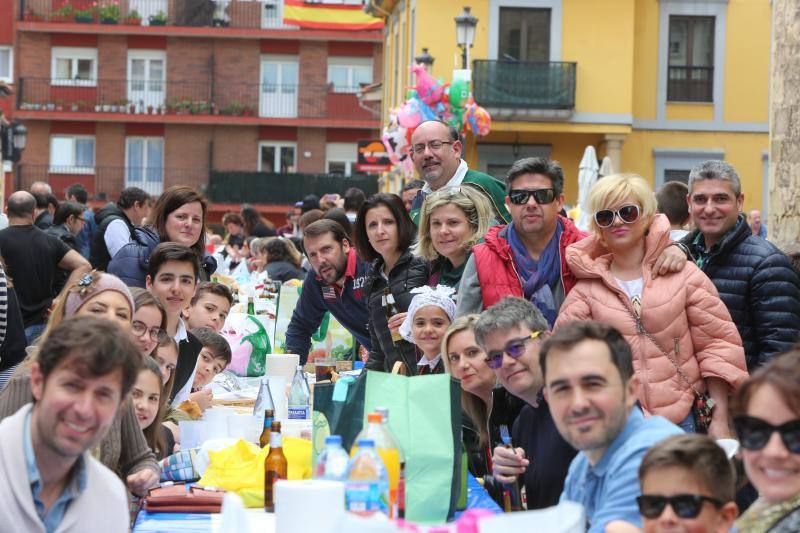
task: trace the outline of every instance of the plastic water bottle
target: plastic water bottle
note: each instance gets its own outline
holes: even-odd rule
[[[275,411],[275,407],[270,388],[268,378],[267,376],[263,376],[261,379],[259,390],[253,411],[254,416],[258,415],[259,416],[267,410]]]
[[[310,390],[305,378],[302,365],[298,365],[294,376],[292,382],[288,399],[288,419],[310,419]]]
[[[357,442],[358,452],[352,459],[348,468],[345,494],[347,510],[362,516],[368,516],[379,513],[389,516],[389,484],[387,471],[380,456],[375,449],[375,442],[371,439],[362,439]]]
[[[325,438],[325,442],[326,446],[322,453],[317,457],[317,462],[313,471],[313,477],[316,479],[323,479],[346,482],[349,459],[349,456],[342,446],[342,438],[338,435],[332,435]]]

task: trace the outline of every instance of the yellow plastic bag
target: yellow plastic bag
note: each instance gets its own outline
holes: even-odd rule
[[[246,507],[263,507],[264,461],[269,451],[269,446],[261,449],[257,446],[240,439],[236,444],[222,450],[209,452],[210,463],[199,482],[200,486],[211,486],[234,492],[243,498]],[[290,437],[283,437],[283,451],[288,463],[288,480],[310,479],[312,474],[311,453],[311,441]]]

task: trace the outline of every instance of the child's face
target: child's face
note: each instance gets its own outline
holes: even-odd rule
[[[437,306],[430,305],[422,307],[416,311],[412,324],[412,334],[416,344],[428,358],[436,357],[440,352],[442,339],[451,322],[444,310]]]
[[[720,509],[706,500],[702,505],[700,512],[695,518],[680,518],[670,505],[666,505],[659,517],[651,519],[643,517],[644,533],[727,533],[732,526],[737,514],[736,503],[728,502]],[[678,466],[669,466],[649,470],[642,481],[642,494],[664,496],[672,496],[680,494],[691,494],[714,497],[710,490],[706,489],[699,481],[695,473],[688,469]]]
[[[204,387],[211,382],[214,377],[225,369],[225,365],[224,360],[217,358],[213,352],[208,348],[204,347],[201,351],[197,359],[195,376],[192,388],[199,389]]]
[[[200,296],[195,304],[188,307],[183,313],[183,315],[187,322],[187,329],[192,329],[206,327],[211,329],[218,333],[222,330],[230,310],[230,303],[225,297],[211,293],[205,293]]]
[[[158,376],[151,371],[146,369],[139,372],[137,380],[132,390],[132,401],[140,428],[143,430],[150,426],[156,418],[158,411],[161,392],[161,384]]]
[[[166,383],[169,379],[174,371],[177,363],[178,355],[177,350],[171,344],[166,346],[160,347],[156,350],[155,358],[161,371],[163,383]]]
[[[196,288],[195,274],[191,263],[178,261],[167,261],[161,267],[152,280],[149,275],[146,279],[146,288],[159,298],[166,309],[169,316],[173,317],[180,314],[183,309],[189,305]]]

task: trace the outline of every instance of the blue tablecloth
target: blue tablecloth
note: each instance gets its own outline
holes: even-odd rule
[[[141,510],[138,515],[133,528],[133,533],[141,533],[161,531],[169,531],[173,533],[205,533],[211,530],[211,514],[163,513],[149,513],[145,510]],[[502,510],[470,473],[467,484],[468,490],[467,509],[484,509],[498,514]],[[176,522],[180,522],[179,530],[175,528]],[[456,519],[460,516],[461,512],[456,512]]]

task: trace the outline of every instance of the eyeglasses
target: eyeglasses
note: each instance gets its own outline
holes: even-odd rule
[[[552,188],[543,188],[545,189],[527,190],[525,189],[511,190],[508,194],[510,202],[515,205],[522,205],[526,204],[532,195],[537,204],[544,205],[552,203],[555,198],[555,190]]]
[[[149,335],[150,339],[157,342],[161,342],[165,339],[167,334],[165,330],[164,330],[159,327],[153,327],[149,329]],[[148,330],[147,325],[140,321],[134,320],[132,323],[132,330],[135,335],[140,336]]]
[[[640,216],[640,209],[638,205],[632,204],[622,205],[618,210],[605,209],[597,211],[594,216],[595,221],[598,227],[603,228],[609,227],[614,224],[615,217],[619,217],[622,222],[626,224],[631,224],[637,221]]]
[[[488,352],[485,361],[490,368],[494,370],[501,368],[504,354],[509,355],[512,359],[517,359],[522,356],[525,352],[527,342],[538,338],[545,332],[539,331],[535,331],[528,336],[509,340],[503,350],[497,350]]]
[[[800,419],[793,420],[777,426],[775,426],[759,418],[748,416],[738,416],[734,418],[734,427],[742,447],[749,450],[760,450],[765,447],[774,432],[778,432],[785,446],[791,453],[800,454]]]
[[[425,152],[426,147],[433,151],[439,151],[443,146],[447,144],[453,144],[454,141],[448,141],[434,140],[424,144],[422,143],[414,145],[412,148],[413,153],[420,155]]]
[[[661,516],[667,504],[671,506],[676,515],[681,518],[686,519],[696,518],[700,514],[704,502],[708,501],[718,508],[722,507],[723,503],[719,500],[707,496],[694,494],[680,494],[668,497],[666,496],[644,494],[636,498],[640,514],[649,519],[654,519]]]

